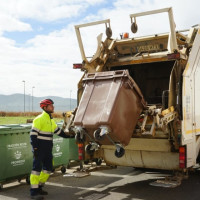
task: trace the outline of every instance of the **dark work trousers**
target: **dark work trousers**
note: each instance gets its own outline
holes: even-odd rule
[[[32,178],[34,176],[36,176],[36,183],[35,180],[33,181],[32,181],[33,179],[30,179],[31,185],[30,193],[31,195],[35,195],[38,194],[39,190],[39,184],[44,184],[44,181],[41,182],[40,180],[44,178],[44,179],[48,179],[49,178],[45,178],[52,172],[53,167],[52,160],[53,156],[52,155],[52,147],[47,147],[46,145],[46,148],[38,148],[38,154],[37,156],[33,158],[33,165],[31,174]],[[42,174],[41,172],[42,170]],[[37,178],[38,176],[38,180]]]

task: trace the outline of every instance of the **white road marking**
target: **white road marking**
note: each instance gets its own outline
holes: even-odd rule
[[[147,180],[151,179],[155,179],[156,178],[151,176],[153,175],[147,173],[135,174],[135,172],[131,172],[131,173],[125,175],[111,174],[107,174],[99,172],[92,172],[91,175],[105,177],[114,177],[121,178],[121,179],[111,183],[107,185],[103,184],[100,184],[93,187],[81,187],[67,186],[62,184],[49,182],[45,183],[48,185],[51,185],[59,187],[72,188],[82,190],[74,194],[78,196],[79,196],[87,193],[92,191],[99,192],[104,192],[102,191],[107,190],[110,188],[122,186],[129,183],[133,183],[139,181]],[[83,197],[79,197],[79,199],[81,198]],[[121,198],[123,199],[122,196]],[[159,178],[161,178],[160,176]],[[111,191],[110,192],[111,194]]]
[[[96,191],[97,189],[102,187],[106,185],[103,184],[100,184],[96,185],[96,186],[91,188],[90,186],[90,188],[86,188],[85,190],[80,191],[74,194],[77,195],[82,195],[87,193],[91,191]]]
[[[4,196],[5,195],[0,195],[0,199],[3,200],[19,200],[17,198],[13,198]]]

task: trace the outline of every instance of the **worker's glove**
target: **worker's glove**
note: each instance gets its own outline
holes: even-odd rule
[[[33,151],[34,158],[37,158],[38,156],[38,149],[36,147]]]

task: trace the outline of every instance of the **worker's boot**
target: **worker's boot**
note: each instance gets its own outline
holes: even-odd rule
[[[43,200],[45,198],[43,196],[37,195],[31,195],[31,199],[39,200]]]
[[[42,195],[48,195],[48,192],[41,189],[40,191],[39,189],[39,194]]]
[[[39,195],[48,195],[48,192],[44,190],[43,191],[43,186],[39,186],[39,187],[38,191]]]

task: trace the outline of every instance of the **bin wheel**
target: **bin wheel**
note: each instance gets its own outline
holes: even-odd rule
[[[97,158],[95,161],[97,166],[100,166],[102,163],[102,159],[101,158]]]
[[[116,148],[115,152],[115,156],[118,158],[120,158],[124,155],[125,151],[123,147],[119,147],[118,151]]]
[[[26,178],[26,182],[29,186],[30,184],[30,178],[29,174]]]
[[[83,133],[83,138],[81,138],[81,133],[78,131],[75,136],[75,139],[77,143],[84,143],[85,141],[85,135]]]
[[[89,160],[84,160],[84,164],[88,165],[89,164]]]
[[[91,150],[92,145],[90,144],[89,144],[85,146],[85,150],[87,154],[92,155],[93,155],[95,150],[93,150],[95,149]]]
[[[66,169],[63,165],[61,168],[61,172],[64,174],[66,171]]]
[[[97,140],[103,140],[105,137],[105,135],[101,136],[100,133],[101,133],[101,129],[99,127],[98,129],[94,131],[94,138]]]
[[[107,166],[111,168],[116,169],[117,167],[117,165],[113,165],[106,163],[106,167]]]
[[[68,163],[67,168],[68,169],[72,168],[70,167],[70,163]]]

